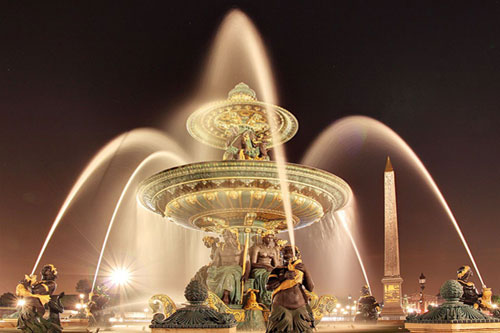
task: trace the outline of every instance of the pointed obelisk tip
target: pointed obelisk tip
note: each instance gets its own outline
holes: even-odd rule
[[[386,166],[385,168],[385,172],[391,172],[393,171],[393,167],[391,163],[390,158],[391,157],[387,156]]]

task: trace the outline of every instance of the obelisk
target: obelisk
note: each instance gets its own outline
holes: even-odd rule
[[[380,317],[381,320],[405,320],[405,314],[402,307],[402,292],[401,287],[403,280],[400,275],[399,246],[397,211],[395,181],[395,174],[389,156],[387,160],[384,175],[384,231],[385,235],[384,242],[384,276],[382,280],[384,287],[384,292],[383,297],[384,305]]]

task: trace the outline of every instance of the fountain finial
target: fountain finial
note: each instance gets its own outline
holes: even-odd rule
[[[250,88],[246,83],[240,82],[228,93],[228,99],[233,101],[237,100],[244,101],[255,101],[256,99],[256,94],[254,90]]]
[[[390,158],[391,157],[387,156],[386,166],[385,168],[385,172],[391,172],[393,171],[393,167],[391,163]]]

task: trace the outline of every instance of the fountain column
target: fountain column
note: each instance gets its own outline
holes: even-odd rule
[[[395,186],[395,174],[391,163],[388,156],[384,176],[384,226],[385,232],[384,247],[384,276],[382,280],[384,287],[383,299],[384,301],[384,306],[380,316],[380,320],[405,320],[405,315],[402,306],[402,294],[401,287],[403,280],[400,275],[399,246],[397,215],[396,193]]]

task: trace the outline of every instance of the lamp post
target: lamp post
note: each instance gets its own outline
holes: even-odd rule
[[[420,295],[420,301],[419,299],[420,305],[421,313],[424,313],[425,312],[424,293],[426,278],[422,272],[419,278],[419,282],[421,290]]]
[[[349,307],[348,306],[349,314],[349,320],[352,320],[353,318],[353,313],[354,307],[352,303],[352,297],[349,293],[348,297],[348,301]]]

